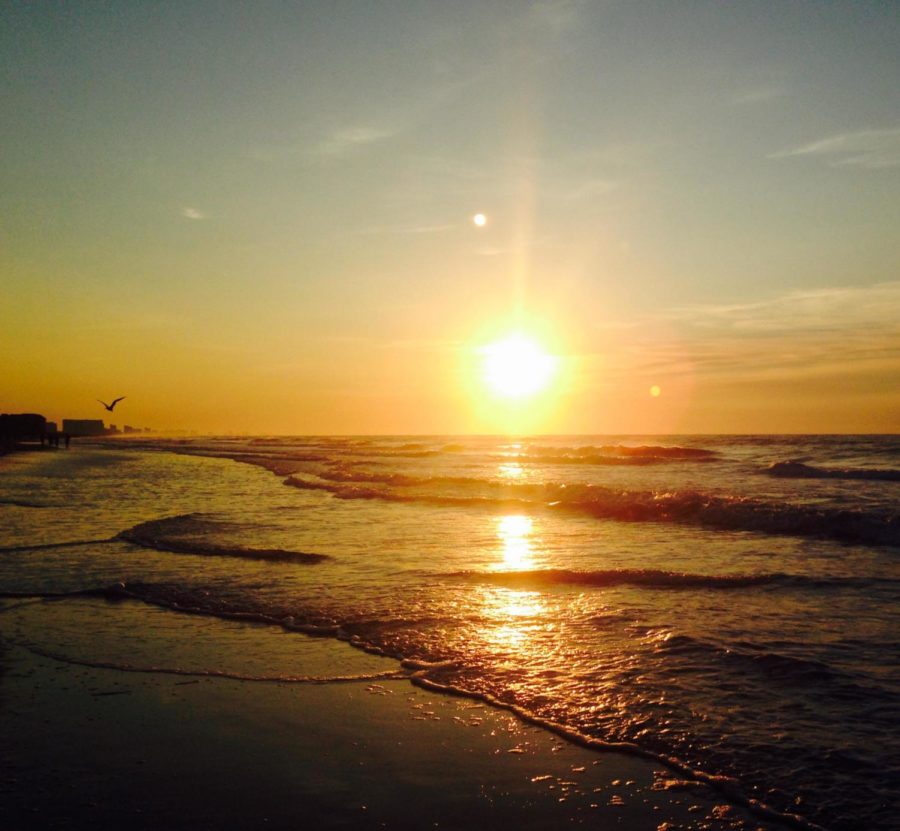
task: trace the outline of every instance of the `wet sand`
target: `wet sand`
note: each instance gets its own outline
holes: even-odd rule
[[[645,761],[617,753],[587,750],[470,699],[438,695],[414,687],[406,680],[320,684],[266,683],[87,667],[40,656],[4,637],[0,683],[0,811],[8,831],[42,828],[140,829],[325,828],[499,828],[554,829],[576,825],[630,829],[773,828],[735,808],[706,786],[670,787],[677,776]],[[328,641],[338,663],[347,645]]]

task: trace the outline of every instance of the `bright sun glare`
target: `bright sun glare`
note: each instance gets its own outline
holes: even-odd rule
[[[556,359],[545,352],[541,346],[533,340],[523,335],[515,334],[484,347],[484,377],[487,384],[494,392],[502,396],[512,398],[522,398],[530,396],[546,388],[551,381],[556,368]]]

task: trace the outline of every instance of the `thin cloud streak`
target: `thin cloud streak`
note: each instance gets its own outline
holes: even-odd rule
[[[397,130],[374,126],[361,125],[336,129],[322,139],[315,148],[315,153],[320,156],[331,157],[340,157],[366,147],[386,140],[397,134]]]
[[[337,127],[327,126],[308,127],[298,130],[294,137],[281,142],[259,142],[248,147],[243,154],[247,159],[266,164],[285,163],[297,158],[318,163],[344,158],[382,143],[397,139],[408,133],[437,113],[441,112],[484,77],[484,71],[445,81],[441,86],[409,90],[400,102],[393,102],[382,116],[383,122],[349,124]]]
[[[620,336],[622,348],[611,369],[619,377],[635,373],[655,377],[688,376],[714,378],[731,382],[837,374],[858,376],[878,372],[886,389],[892,376],[900,381],[900,281],[864,287],[845,287],[791,292],[758,303],[687,306],[648,316]]]
[[[770,159],[780,159],[794,157],[809,156],[822,158],[832,167],[856,167],[874,170],[900,166],[900,127],[886,129],[866,130],[842,134],[821,139],[793,149],[785,150],[769,155]]]
[[[182,207],[181,211],[181,215],[185,218],[192,220],[204,220],[208,218],[208,215],[192,207]]]
[[[753,303],[739,304],[698,304],[671,309],[664,315],[668,320],[698,327],[731,328],[745,333],[749,331],[766,332],[777,331],[786,333],[811,330],[855,328],[863,326],[884,325],[900,330],[900,281],[875,284],[867,287],[831,287],[819,289],[794,291]]]

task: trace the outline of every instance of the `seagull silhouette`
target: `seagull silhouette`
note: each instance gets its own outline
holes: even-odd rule
[[[99,399],[96,400],[103,405],[108,412],[113,412],[115,407],[117,403],[125,398],[125,396],[123,396],[113,400],[110,404],[108,404]]]

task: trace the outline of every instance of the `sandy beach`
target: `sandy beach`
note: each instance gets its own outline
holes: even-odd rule
[[[762,823],[733,807],[706,786],[676,784],[677,775],[622,753],[589,751],[471,699],[431,694],[401,680],[319,683],[243,681],[217,677],[92,667],[39,655],[48,636],[35,625],[44,611],[53,616],[60,603],[7,601],[0,611],[5,636],[0,681],[0,730],[6,738],[0,757],[0,810],[10,831],[40,828],[508,828],[551,829],[577,825],[634,829],[759,828]],[[303,637],[312,664],[372,671],[374,658],[338,642]],[[225,642],[240,636],[238,624],[202,621],[187,616],[184,625]],[[185,673],[194,671],[185,656],[169,656],[168,670],[177,661]],[[144,604],[128,603],[135,617],[154,615]],[[130,669],[153,667],[146,654],[137,656]],[[30,649],[21,638],[24,630],[32,632]]]

